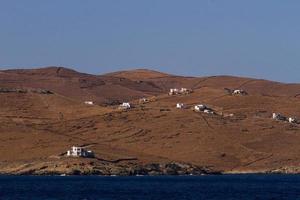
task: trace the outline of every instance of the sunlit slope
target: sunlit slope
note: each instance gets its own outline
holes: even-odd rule
[[[198,78],[156,74],[150,71],[131,71],[98,76],[84,74],[63,68],[50,67],[36,70],[17,70],[1,71],[0,76],[0,89],[22,89],[28,92],[0,92],[0,162],[8,165],[22,163],[37,163],[58,160],[65,163],[65,151],[73,145],[85,146],[94,151],[98,159],[92,162],[103,162],[103,160],[119,160],[128,159],[140,163],[178,162],[189,163],[199,166],[205,166],[222,171],[259,171],[277,169],[283,167],[299,166],[300,158],[299,154],[300,125],[271,119],[273,112],[300,119],[300,113],[299,84],[286,84],[262,80],[226,76]],[[186,87],[193,90],[191,94],[171,96],[167,95],[168,89]],[[214,115],[193,111],[193,105],[204,104],[214,110]],[[231,95],[223,88],[234,89],[244,89],[249,95]],[[116,105],[124,101],[130,101],[132,108],[126,111],[119,110]],[[176,109],[176,103],[183,103],[187,105],[188,109]],[[149,98],[150,102],[143,104],[137,100],[141,97]],[[95,101],[95,105],[84,105],[85,100]],[[40,89],[49,90],[49,94],[39,93]]]

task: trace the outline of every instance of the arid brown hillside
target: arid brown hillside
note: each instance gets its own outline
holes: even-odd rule
[[[133,174],[151,172],[151,173],[174,174],[184,171],[184,173],[195,173],[200,170],[208,172],[300,172],[300,125],[271,119],[273,112],[300,119],[300,84],[286,84],[262,80],[224,76],[199,78],[175,76],[147,70],[116,72],[104,75],[90,75],[59,67],[49,67],[35,70],[12,70],[0,71],[0,172],[16,174],[25,173],[33,174],[62,173]],[[97,158],[67,158],[64,153],[73,145],[83,146],[94,151]],[[168,96],[168,89],[184,87],[194,90],[189,94]],[[205,104],[214,110],[214,114],[193,111],[193,105]],[[113,104],[127,100],[134,106],[126,111],[120,110]],[[232,95],[225,89],[244,89],[249,95]],[[176,103],[185,103],[187,109],[176,109]],[[138,102],[140,97],[146,97],[151,101],[144,103]],[[93,100],[97,105],[84,105],[87,100]]]
[[[170,77],[171,75],[164,73],[159,72],[157,71],[145,69],[135,69],[137,70],[126,71],[122,71],[114,72],[106,74],[104,75],[109,76],[124,78],[132,80],[152,79],[155,79],[165,77]]]
[[[247,91],[252,94],[259,94],[267,96],[279,96],[300,97],[299,84],[286,84],[265,80],[227,76],[215,76],[199,78],[197,77],[188,77],[176,76],[145,69],[136,70],[116,72],[108,74],[109,76],[124,78],[141,82],[145,81],[150,82],[165,91],[173,87],[186,87],[192,89],[198,89],[204,87],[216,88],[221,89],[227,88],[234,89],[243,89]]]
[[[162,93],[161,89],[148,82],[141,82],[135,81],[121,77],[105,76],[99,76],[80,73],[72,70],[60,67],[48,67],[43,69],[23,70],[8,70],[0,72],[0,87],[5,88],[34,88],[47,89],[56,93],[73,99],[79,101],[91,100],[98,104],[111,104],[117,101],[123,101],[135,99],[144,96],[152,95]]]

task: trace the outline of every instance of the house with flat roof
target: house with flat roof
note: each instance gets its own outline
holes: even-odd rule
[[[131,107],[130,103],[126,102],[123,102],[120,106],[119,104],[119,109],[121,109],[126,110],[131,108]]]

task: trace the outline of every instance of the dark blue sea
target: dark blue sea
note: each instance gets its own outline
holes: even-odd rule
[[[0,176],[0,200],[17,200],[21,199],[32,200],[112,200],[118,199],[123,200],[162,200],[166,199],[175,200],[204,199],[203,200],[261,200],[282,200],[286,199],[295,200],[300,199],[300,176],[296,175],[215,175],[211,176],[169,176],[151,177],[147,176],[141,177],[111,177],[89,176],[67,176],[63,177],[57,176]]]

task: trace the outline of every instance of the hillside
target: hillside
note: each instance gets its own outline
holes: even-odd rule
[[[25,88],[34,88],[47,89],[61,95],[69,97],[75,100],[83,102],[88,100],[93,101],[97,104],[106,104],[110,105],[116,101],[126,101],[148,95],[159,94],[162,90],[147,82],[137,82],[129,79],[110,76],[99,76],[81,73],[66,68],[58,67],[48,67],[43,69],[23,70],[5,70],[0,72],[0,87],[5,88],[16,88],[20,87]]]
[[[107,175],[116,174],[120,175],[141,174],[187,174],[220,173],[265,172],[299,173],[300,167],[300,144],[300,124],[271,119],[273,112],[300,119],[300,84],[286,84],[264,80],[226,76],[204,77],[185,77],[170,75],[149,70],[138,70],[117,72],[101,75],[90,75],[59,67],[48,67],[34,70],[4,70],[0,72],[0,173],[19,174],[102,174]],[[85,147],[94,151],[96,158],[66,158],[66,151],[73,145]],[[184,87],[194,90],[192,93],[172,96],[167,95],[169,88]],[[213,109],[215,114],[192,111],[193,105],[204,104]],[[129,101],[133,107],[128,110],[118,110],[116,105],[124,101]],[[244,89],[249,95],[232,95],[225,89]],[[176,109],[176,103],[185,103],[187,109]],[[142,97],[147,97],[150,101],[141,104],[138,100]],[[94,101],[96,105],[85,105],[84,101]]]
[[[152,70],[144,69],[135,69],[137,70],[123,71],[114,72],[110,73],[104,75],[108,76],[112,76],[115,77],[124,78],[132,80],[137,80],[150,79],[154,79],[164,77],[170,77],[171,75],[164,73]]]

